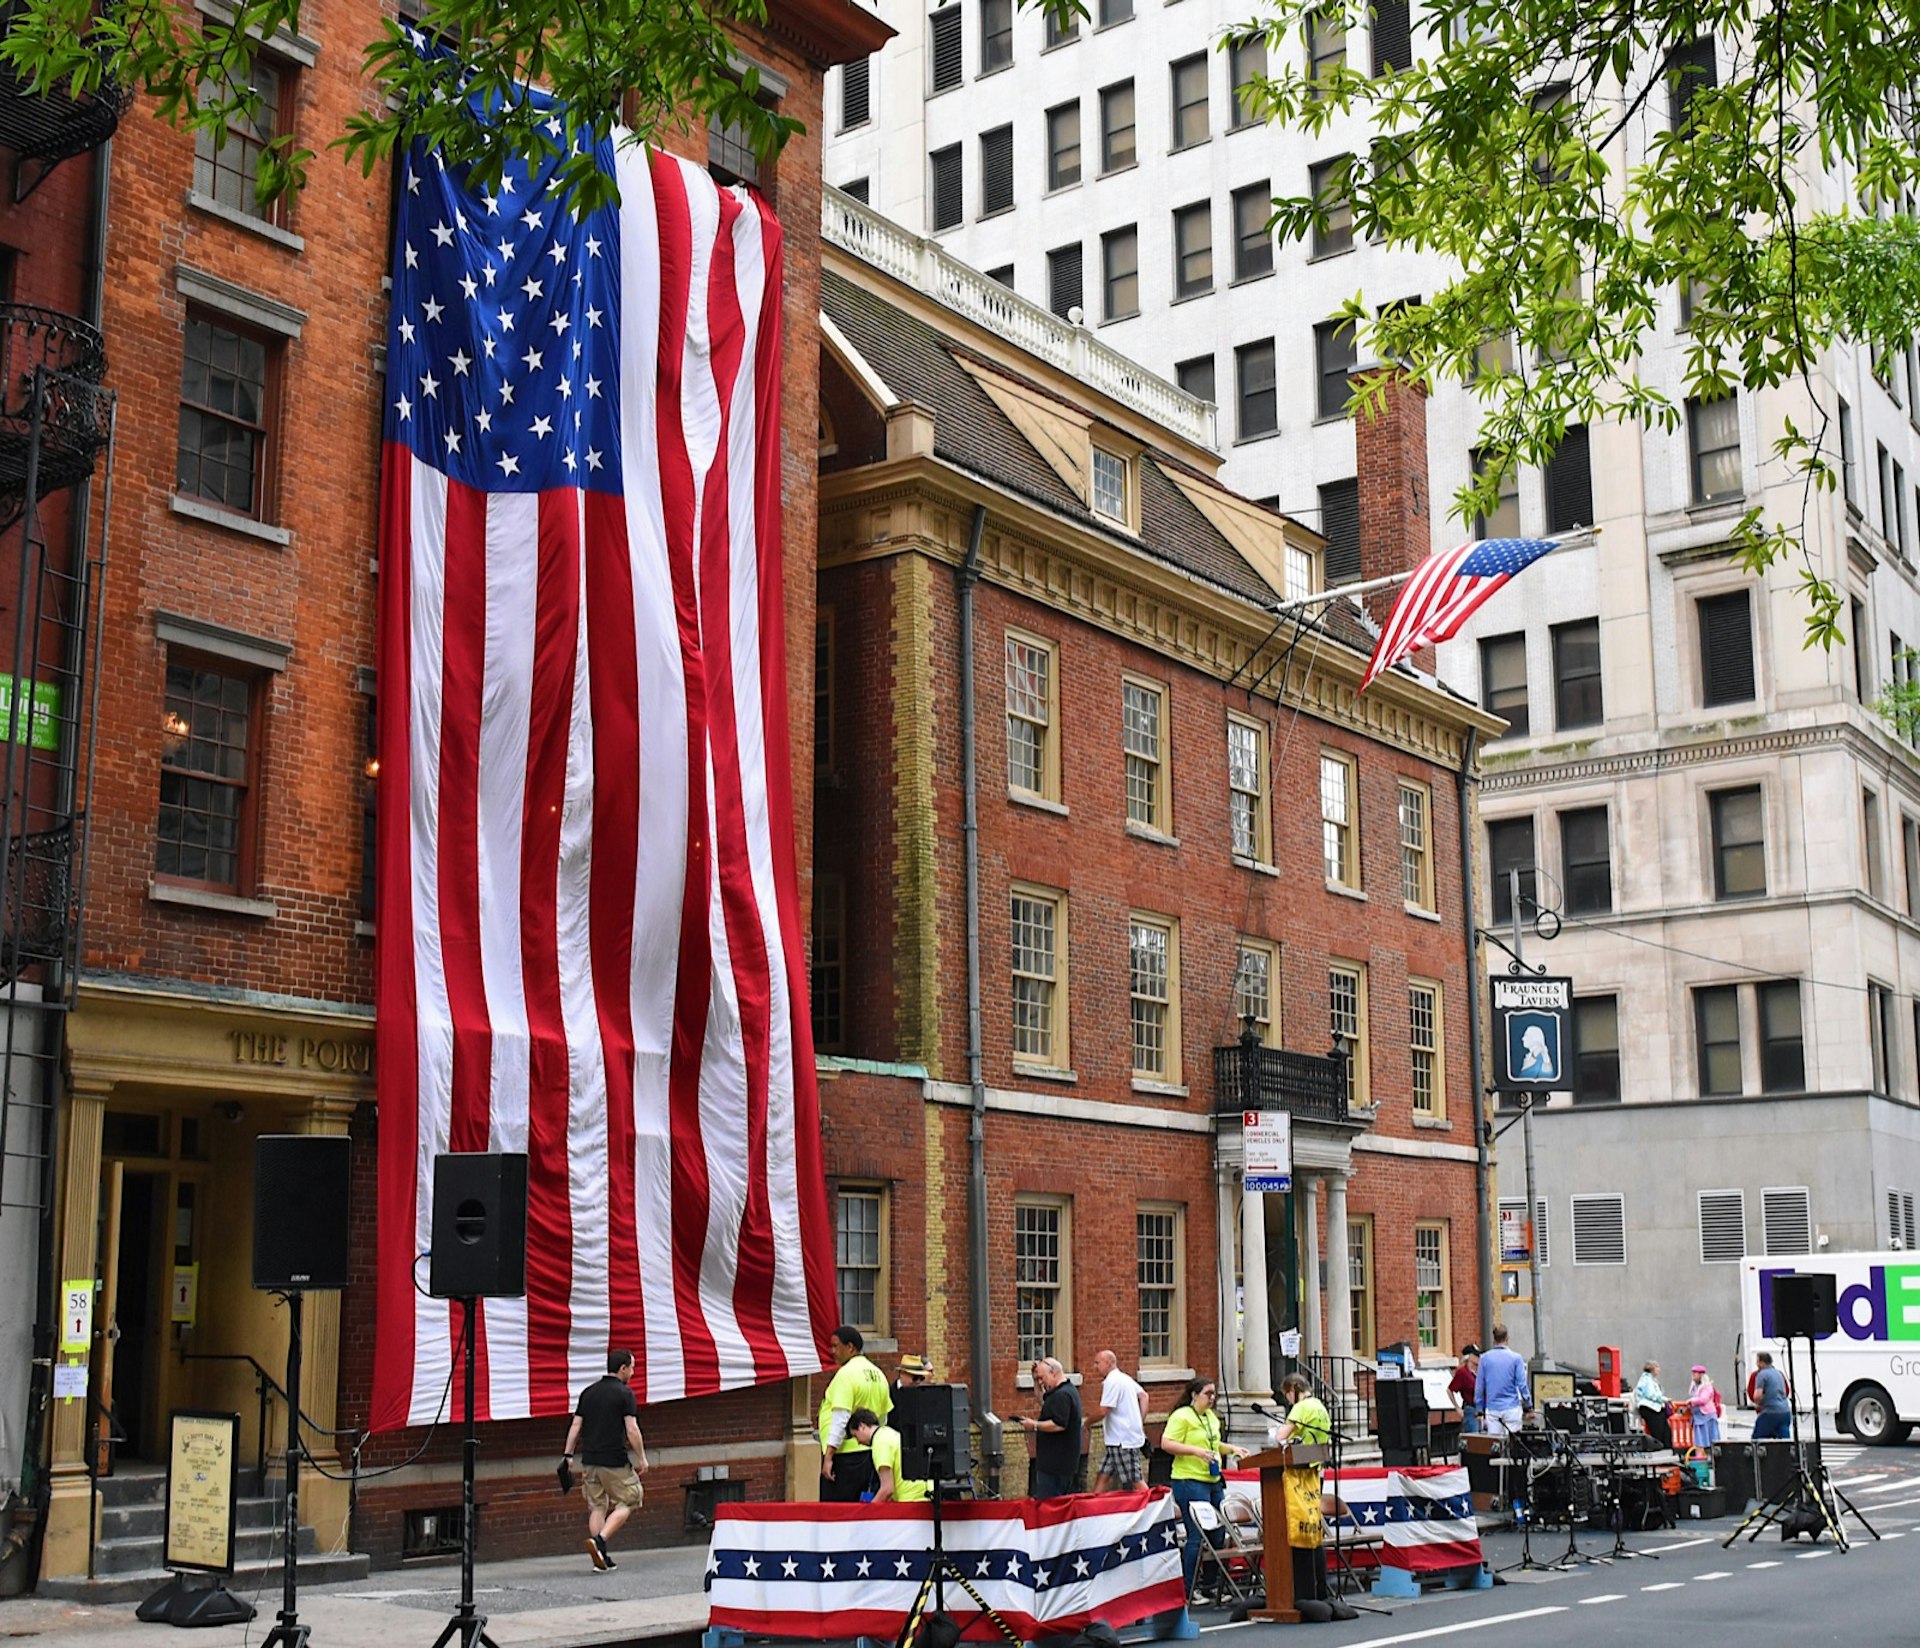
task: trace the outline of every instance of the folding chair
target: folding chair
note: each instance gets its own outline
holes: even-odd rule
[[[1219,1511],[1210,1502],[1198,1501],[1187,1507],[1194,1527],[1200,1531],[1201,1544],[1189,1598],[1189,1604],[1198,1604],[1204,1590],[1211,1590],[1213,1600],[1223,1604],[1248,1602],[1249,1591],[1236,1576],[1236,1568],[1245,1576],[1244,1561],[1238,1559],[1225,1523]]]

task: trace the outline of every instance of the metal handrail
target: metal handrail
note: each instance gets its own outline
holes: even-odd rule
[[[181,1361],[233,1361],[246,1363],[256,1375],[259,1401],[256,1468],[264,1485],[266,1442],[266,1418],[269,1394],[278,1398],[283,1405],[289,1401],[286,1390],[259,1361],[248,1353],[217,1353],[181,1352]],[[302,1408],[298,1421],[307,1431],[332,1438],[349,1437],[355,1440],[354,1455],[357,1469],[359,1445],[368,1433],[356,1426],[321,1427]]]

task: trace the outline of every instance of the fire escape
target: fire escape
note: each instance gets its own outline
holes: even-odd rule
[[[0,1219],[38,1218],[43,1266],[48,1252],[61,1063],[77,967],[86,860],[83,800],[92,747],[94,684],[111,483],[114,395],[106,386],[105,343],[96,324],[28,303],[0,302],[0,649],[0,846]],[[0,147],[13,152],[14,202],[24,202],[57,166],[97,148],[111,136],[130,100],[116,84],[79,94],[57,86],[38,93],[0,62]],[[86,275],[97,305],[97,267]],[[0,10],[0,30],[10,23],[11,6]]]

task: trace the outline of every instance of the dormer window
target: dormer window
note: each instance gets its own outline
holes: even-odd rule
[[[1092,448],[1092,476],[1093,482],[1092,505],[1095,514],[1124,526],[1132,526],[1130,461],[1120,454],[1096,445]]]

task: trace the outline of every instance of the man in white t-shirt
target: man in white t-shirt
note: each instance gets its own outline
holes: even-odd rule
[[[1134,1490],[1145,1486],[1145,1392],[1141,1385],[1118,1367],[1117,1358],[1111,1350],[1101,1350],[1094,1360],[1094,1368],[1101,1381],[1098,1403],[1093,1406],[1087,1418],[1102,1421],[1105,1449],[1094,1491]]]

